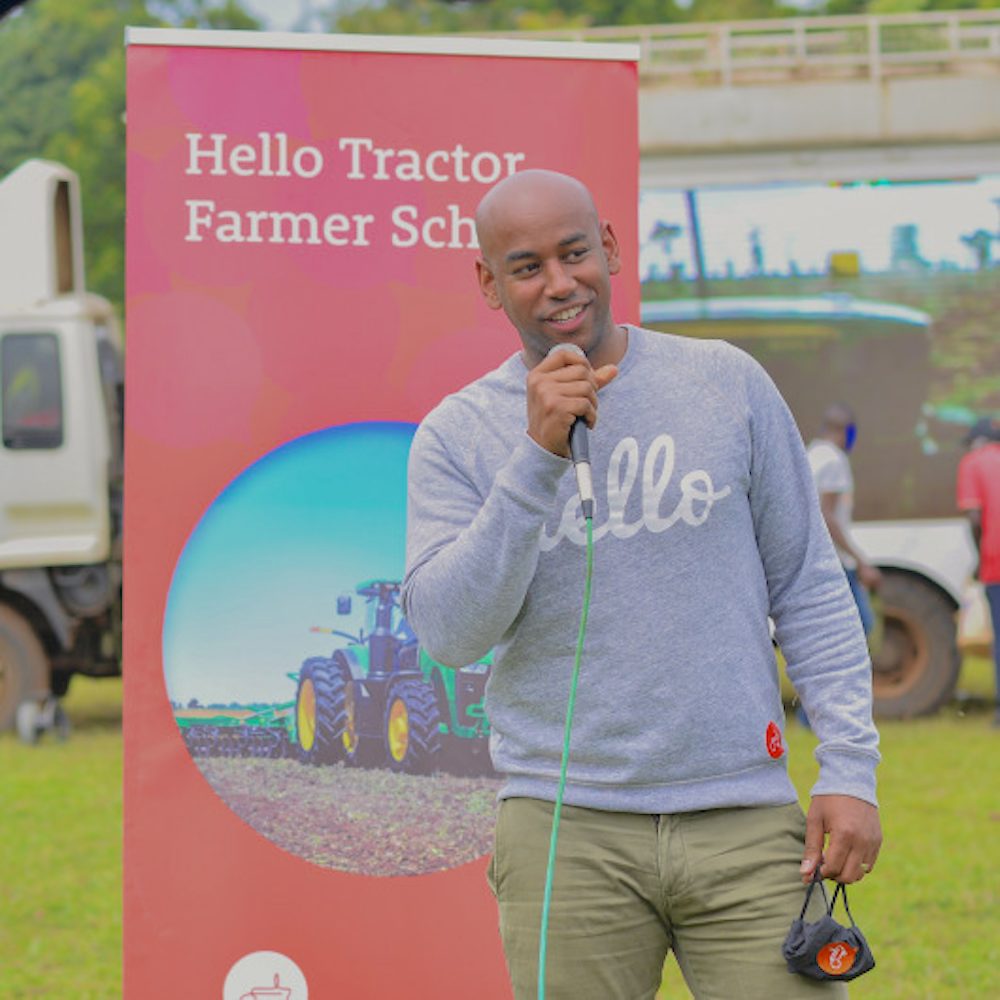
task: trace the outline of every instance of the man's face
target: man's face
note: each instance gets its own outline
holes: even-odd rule
[[[619,358],[606,356],[615,328],[610,311],[610,276],[620,269],[618,242],[609,223],[599,223],[588,199],[574,190],[543,188],[522,192],[492,212],[483,233],[483,258],[476,262],[481,291],[491,308],[502,308],[519,333],[529,365],[537,364],[556,343],[575,343],[587,353],[595,367]]]

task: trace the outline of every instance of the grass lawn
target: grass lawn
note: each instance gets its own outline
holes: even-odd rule
[[[894,1000],[1000,998],[1000,732],[990,729],[985,702],[992,697],[991,665],[984,659],[969,659],[964,666],[959,689],[970,696],[930,720],[881,724],[884,761],[879,774],[885,842],[876,875],[852,891],[852,909],[875,951],[878,968],[851,988],[854,997]],[[121,995],[121,791],[120,682],[76,680],[65,705],[75,728],[67,744],[47,740],[35,749],[23,746],[11,735],[0,736],[0,996],[8,1000],[113,1000]],[[808,789],[816,769],[811,755],[815,739],[792,722],[788,728],[791,768],[798,788]],[[667,968],[660,1000],[689,996],[671,960]]]
[[[10,733],[0,736],[0,995],[7,1000],[110,1000],[121,996],[121,852],[122,796],[121,683],[117,680],[93,681],[77,677],[65,704],[74,728],[69,740],[61,744],[48,737],[35,747],[24,746]]]

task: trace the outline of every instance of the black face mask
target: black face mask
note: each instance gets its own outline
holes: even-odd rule
[[[832,898],[828,900],[817,866],[817,873],[807,890],[805,900],[799,918],[793,921],[782,950],[789,972],[800,974],[814,979],[847,981],[853,979],[874,968],[875,961],[864,935],[855,923],[848,906],[846,886],[838,884]],[[827,905],[826,913],[817,921],[809,923],[804,920],[811,894],[819,883]],[[851,926],[845,927],[837,922],[832,915],[837,899],[841,894]]]

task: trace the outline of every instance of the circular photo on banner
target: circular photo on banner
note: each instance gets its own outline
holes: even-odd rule
[[[364,423],[331,428],[288,442],[247,468],[219,495],[194,529],[175,568],[166,605],[163,641],[164,678],[180,736],[206,780],[229,808],[274,845],[321,867],[374,876],[417,875],[459,866],[490,851],[498,780],[490,765],[484,695],[491,657],[455,669],[438,664],[422,648],[399,607],[405,553],[406,463],[414,425],[393,423]]]

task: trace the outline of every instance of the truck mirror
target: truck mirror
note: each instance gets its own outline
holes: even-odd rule
[[[337,615],[347,615],[351,613],[352,607],[352,599],[350,595],[342,595],[337,598]]]

